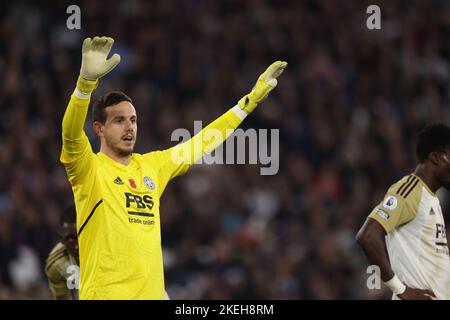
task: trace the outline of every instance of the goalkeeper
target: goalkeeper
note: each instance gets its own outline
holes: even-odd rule
[[[120,63],[120,57],[117,53],[106,59],[113,45],[113,39],[106,37],[86,38],[83,43],[81,68],[76,87],[69,102],[62,123],[62,136],[63,144],[60,159],[64,166],[73,190],[76,207],[80,263],[80,299],[164,299],[164,278],[160,226],[160,199],[168,182],[175,177],[184,174],[193,163],[222,144],[228,136],[255,108],[277,84],[277,79],[288,63],[279,61],[272,64],[258,79],[252,91],[241,99],[236,105],[206,127],[191,139],[166,150],[141,154],[133,153],[137,135],[137,115],[131,99],[122,92],[111,92],[101,97],[94,103],[92,112],[93,128],[100,141],[100,152],[94,153],[83,129],[92,92],[97,87],[99,80]],[[222,139],[204,139],[209,129],[219,130],[222,134]]]

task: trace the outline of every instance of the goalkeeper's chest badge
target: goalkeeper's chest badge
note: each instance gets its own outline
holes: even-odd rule
[[[155,189],[155,185],[153,181],[147,176],[145,176],[143,180],[144,183],[146,187],[150,189],[150,190],[154,190]]]

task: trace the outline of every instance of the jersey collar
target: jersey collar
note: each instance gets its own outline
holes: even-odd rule
[[[130,161],[128,165],[125,165],[114,160],[107,155],[100,151],[96,154],[103,160],[103,159],[116,167],[120,169],[126,169],[132,166],[133,159],[134,157],[134,152],[132,155],[130,159]]]
[[[436,194],[432,191],[431,190],[427,185],[419,176],[414,173],[412,173],[413,176],[418,178],[420,182],[427,190],[430,194],[436,197]]]

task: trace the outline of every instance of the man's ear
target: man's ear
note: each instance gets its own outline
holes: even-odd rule
[[[432,152],[429,154],[429,158],[432,164],[436,165],[434,166],[439,166],[442,161],[444,161],[444,159],[442,159],[442,154],[437,152]]]
[[[104,136],[103,135],[103,133],[104,125],[98,121],[94,121],[93,125],[93,129],[96,134],[100,137]]]

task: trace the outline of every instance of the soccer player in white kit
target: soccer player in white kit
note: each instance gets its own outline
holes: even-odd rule
[[[382,280],[393,291],[393,299],[411,300],[416,299],[450,299],[450,264],[445,225],[440,203],[435,193],[441,186],[450,190],[450,127],[443,124],[434,124],[428,126],[419,133],[417,141],[416,150],[419,162],[414,172],[404,177],[389,188],[384,198],[371,212],[356,237],[357,242],[363,249],[370,264],[379,266]]]

